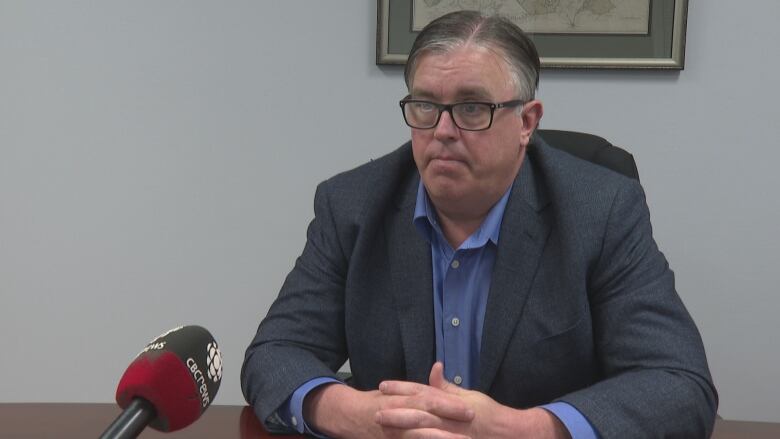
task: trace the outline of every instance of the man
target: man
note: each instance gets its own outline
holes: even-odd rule
[[[315,218],[309,226],[307,244],[247,352],[241,378],[244,394],[268,429],[290,429],[333,437],[530,438],[575,438],[710,437],[717,402],[698,331],[675,291],[672,273],[653,240],[646,203],[639,183],[550,148],[534,133],[544,109],[534,95],[539,76],[539,57],[531,41],[508,20],[460,11],[433,21],[417,36],[404,72],[410,95],[400,103],[413,140],[393,153],[322,183],[315,194]],[[342,383],[334,372],[349,358],[352,372],[350,386]]]

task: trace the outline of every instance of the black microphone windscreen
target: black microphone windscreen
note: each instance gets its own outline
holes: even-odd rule
[[[207,330],[199,326],[192,325],[177,327],[155,338],[141,351],[124,373],[117,388],[116,399],[121,408],[126,408],[134,398],[143,398],[153,405],[157,415],[150,425],[160,431],[172,431],[180,429],[195,421],[212,402],[219,388],[222,375],[222,358],[217,343]]]

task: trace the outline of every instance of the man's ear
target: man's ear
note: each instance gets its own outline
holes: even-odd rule
[[[522,112],[521,117],[523,121],[521,132],[524,143],[527,143],[534,131],[538,126],[539,122],[543,115],[543,105],[541,101],[534,99],[525,104],[522,108]]]

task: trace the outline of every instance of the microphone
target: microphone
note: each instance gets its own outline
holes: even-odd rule
[[[216,341],[206,329],[199,326],[191,325],[174,328],[153,339],[133,360],[121,378],[116,391],[116,402],[124,410],[99,438],[104,439],[136,438],[147,425],[164,432],[179,430],[196,421],[212,402],[219,388],[222,375],[222,357]]]

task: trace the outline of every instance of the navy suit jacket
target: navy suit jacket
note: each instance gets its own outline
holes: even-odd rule
[[[699,333],[675,290],[673,274],[653,238],[644,194],[638,182],[549,147],[535,135],[513,186],[502,223],[484,323],[478,389],[505,405],[523,409],[557,400],[571,404],[584,414],[603,438],[710,437],[718,404]],[[353,376],[350,384],[359,389],[376,389],[381,380],[396,379],[425,383],[435,358],[431,249],[412,224],[419,175],[408,143],[392,153],[319,184],[314,201],[315,217],[308,228],[307,243],[246,353],[242,374],[242,390],[260,419],[267,422],[298,386],[315,377],[330,376],[349,358]]]

